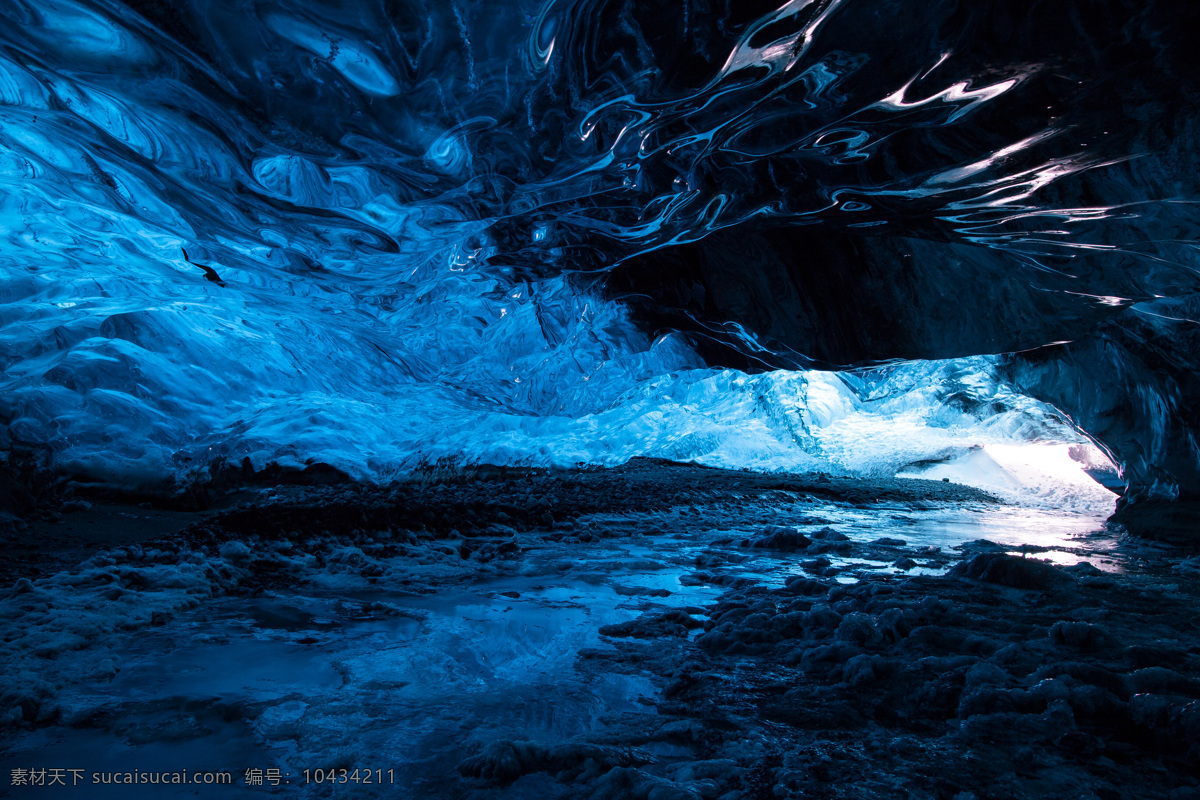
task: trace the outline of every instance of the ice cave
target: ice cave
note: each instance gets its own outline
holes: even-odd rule
[[[1200,3],[1170,0],[0,0],[0,797],[762,800],[770,798],[1200,800],[1200,138]]]

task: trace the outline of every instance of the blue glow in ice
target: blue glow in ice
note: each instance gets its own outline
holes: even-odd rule
[[[1008,253],[1026,281],[1077,265],[1079,295],[1138,298],[1184,293],[1191,284],[1155,264],[1195,257],[1175,247],[1195,227],[1190,208],[1153,193],[1083,205],[1053,193],[1067,179],[1137,186],[1114,172],[1138,147],[1126,134],[1105,137],[1064,110],[1046,108],[1001,126],[1015,109],[1029,110],[1058,78],[1026,57],[998,61],[955,36],[930,9],[905,22],[918,40],[907,40],[861,2],[793,0],[773,9],[704,16],[699,2],[671,11],[577,2],[409,3],[201,0],[183,4],[14,0],[0,12],[0,443],[49,447],[62,467],[108,482],[144,484],[203,471],[214,457],[300,464],[321,460],[368,479],[441,458],[520,463],[612,462],[647,454],[723,465],[882,474],[990,441],[1084,441],[1062,417],[1004,380],[993,357],[895,368],[864,375],[779,371],[753,375],[709,367],[688,335],[649,325],[604,286],[606,272],[720,231],[816,224],[961,242]],[[746,331],[747,320],[717,320],[725,332]],[[751,350],[749,332],[724,338]],[[1074,260],[1112,255],[1116,266]],[[968,122],[989,135],[959,136]]]

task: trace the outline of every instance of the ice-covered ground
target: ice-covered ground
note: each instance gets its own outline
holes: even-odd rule
[[[1098,516],[994,505],[958,488],[903,483],[843,485],[874,502],[823,500],[811,493],[825,483],[772,484],[770,478],[663,467],[641,467],[650,483],[603,488],[604,473],[548,475],[485,482],[467,495],[430,483],[358,514],[339,490],[278,496],[271,490],[212,526],[220,535],[191,532],[99,552],[75,568],[16,584],[0,601],[8,743],[0,753],[4,768],[64,767],[92,772],[134,770],[232,770],[236,786],[199,789],[220,797],[270,793],[324,798],[330,786],[300,785],[304,769],[393,769],[386,786],[354,786],[360,796],[560,798],[572,779],[583,785],[607,770],[659,762],[673,775],[697,755],[698,721],[658,711],[663,687],[633,666],[613,667],[608,648],[622,637],[640,637],[638,621],[649,615],[674,638],[699,628],[708,607],[728,588],[783,584],[852,585],[864,576],[940,575],[957,560],[963,543],[987,538],[1000,550],[1041,553],[1062,564],[1089,564],[1114,573],[1130,566]],[[507,775],[493,750],[532,741],[525,758],[560,768],[512,766],[514,782],[475,779]],[[380,526],[373,516],[400,502],[413,506],[415,523]],[[159,787],[88,787],[92,797],[153,797]],[[247,787],[246,770],[279,769],[292,785]],[[648,502],[653,511],[585,511],[592,506],[635,508]]]

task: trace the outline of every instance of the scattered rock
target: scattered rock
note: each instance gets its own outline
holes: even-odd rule
[[[963,577],[1023,590],[1048,591],[1071,584],[1073,580],[1069,574],[1048,562],[996,552],[985,552],[971,557],[952,568],[950,574],[957,577]]]

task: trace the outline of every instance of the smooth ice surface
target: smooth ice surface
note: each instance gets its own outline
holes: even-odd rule
[[[1005,253],[1030,276],[1060,274],[1067,258],[1109,253],[1113,231],[1144,217],[1150,249],[1166,247],[1163,230],[1184,230],[1185,212],[1173,201],[1083,207],[1050,191],[1063,181],[1111,167],[1136,148],[1126,135],[1069,143],[1070,119],[1049,115],[963,143],[955,131],[1031,105],[1052,77],[1032,61],[980,72],[990,40],[926,41],[890,68],[876,29],[858,24],[863,3],[797,3],[708,21],[695,3],[664,19],[651,10],[521,1],[392,10],[367,2],[332,5],[286,0],[249,8],[231,0],[159,5],[93,0],[6,4],[0,80],[0,446],[48,447],[60,468],[107,483],[144,486],[204,474],[214,459],[298,466],[320,460],[370,480],[443,458],[511,464],[616,463],[640,454],[724,466],[877,475],[954,461],[957,476],[1042,503],[1054,492],[996,455],[1010,443],[1086,444],[1063,418],[1002,379],[991,355],[838,375],[816,371],[747,373],[710,368],[699,354],[704,330],[753,356],[767,346],[737,322],[699,320],[689,335],[651,326],[605,288],[604,273],[676,246],[753,224],[822,225],[942,238]],[[1131,268],[1127,293],[1075,290],[1105,314],[1153,291],[1184,291],[1167,270],[1146,278]],[[1063,502],[1097,508],[1111,499],[1084,487]],[[996,462],[985,468],[965,455],[978,445]],[[847,45],[848,30],[861,34],[861,51]]]

